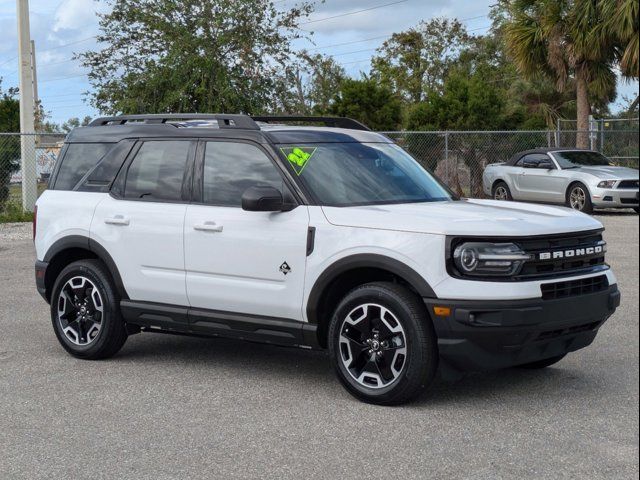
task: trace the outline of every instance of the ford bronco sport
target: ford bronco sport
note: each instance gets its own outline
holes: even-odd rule
[[[114,356],[132,333],[158,332],[227,337],[305,348],[327,348],[341,383],[357,398],[377,404],[396,404],[410,400],[431,383],[438,370],[445,377],[454,377],[465,371],[511,367],[542,368],[560,361],[566,354],[588,346],[621,301],[614,274],[606,263],[602,224],[589,216],[566,208],[457,198],[391,140],[350,119],[180,114],[99,118],[86,127],[73,130],[67,137],[46,192],[39,198],[34,232],[37,257],[35,272],[37,289],[51,306],[52,325],[59,342],[71,355],[89,360]]]

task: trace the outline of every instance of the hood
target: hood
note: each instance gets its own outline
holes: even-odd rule
[[[462,200],[458,201],[351,207],[322,207],[327,220],[332,224],[341,226],[448,235],[489,236],[521,237],[593,230],[602,228],[602,224],[590,216],[567,208],[511,202],[503,202],[491,200]]]
[[[597,178],[606,180],[608,179],[613,180],[622,179],[620,180],[629,179],[638,179],[639,175],[639,171],[631,168],[614,166],[592,166],[590,167],[583,167],[576,169],[572,169],[569,171],[584,173],[592,175]]]

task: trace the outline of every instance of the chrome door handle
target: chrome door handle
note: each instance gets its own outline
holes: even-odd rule
[[[109,225],[124,226],[129,226],[131,221],[127,218],[121,215],[116,215],[112,217],[107,217],[104,221],[104,223]]]
[[[202,224],[198,224],[194,225],[193,229],[197,231],[210,232],[222,232],[223,230],[223,226],[219,225],[214,222],[206,222]]]

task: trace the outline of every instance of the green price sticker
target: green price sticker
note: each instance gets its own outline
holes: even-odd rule
[[[292,166],[297,175],[300,175],[315,153],[318,148],[310,147],[290,147],[288,148],[281,148],[281,150]]]

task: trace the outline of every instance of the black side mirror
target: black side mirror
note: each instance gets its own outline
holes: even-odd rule
[[[537,168],[550,170],[554,170],[556,168],[555,167],[552,162],[551,162],[547,160],[543,160],[538,163],[538,167]]]
[[[242,198],[242,209],[247,211],[266,212],[276,212],[290,210],[289,205],[285,204],[282,193],[276,188],[269,186],[253,186],[244,191]]]

